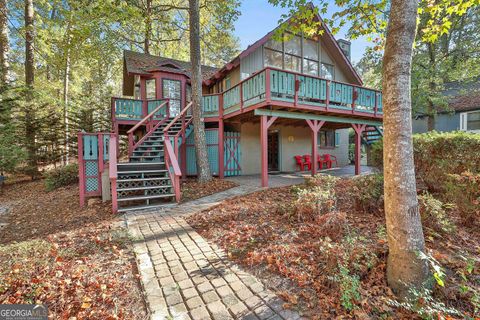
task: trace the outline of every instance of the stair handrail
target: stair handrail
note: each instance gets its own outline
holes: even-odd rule
[[[127,134],[131,134],[148,120],[155,115],[155,113],[159,111],[163,106],[168,103],[168,100],[162,103],[146,116],[140,121],[136,124],[129,130],[128,129]],[[167,113],[168,115],[168,112]]]
[[[182,175],[178,162],[178,160],[176,156],[170,141],[167,136],[164,140],[165,150],[164,159],[165,157],[165,165],[168,172],[173,185],[176,201],[179,202],[181,198],[180,183],[180,178]],[[170,168],[173,168],[173,174],[170,169]]]
[[[148,121],[147,126],[148,129],[148,123],[150,122],[150,118],[152,118],[155,114],[157,112],[166,105],[168,105],[170,100],[166,100],[149,113],[149,114],[127,131],[128,137],[128,155],[130,156],[133,154],[133,150],[139,145],[140,141],[135,144],[134,141],[133,134],[140,126],[144,124]],[[169,112],[167,107],[166,117],[161,121],[166,121],[166,119],[168,119]]]
[[[165,117],[149,130],[138,142],[134,143],[130,146],[131,141],[133,141],[133,139],[129,139],[129,156],[131,156],[132,155],[134,150],[140,145],[157,130],[160,126],[166,122],[168,118]]]
[[[111,188],[112,208],[113,213],[117,213],[118,209],[117,194],[117,176],[118,178],[117,169],[117,135],[113,133],[110,134],[109,149],[109,176],[111,184]]]
[[[163,130],[164,133],[168,133],[169,129],[182,117],[184,116],[184,115],[193,104],[193,102],[189,102],[184,109],[170,122]]]

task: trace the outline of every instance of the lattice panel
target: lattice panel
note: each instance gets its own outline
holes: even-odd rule
[[[171,188],[160,188],[158,189],[152,189],[147,191],[147,194],[150,195],[160,195],[167,194],[171,193]]]
[[[89,177],[91,178],[86,178],[86,192],[89,192],[98,191],[99,183],[98,184],[98,179],[97,177],[93,178]]]
[[[97,176],[99,171],[98,170],[98,165],[97,161],[86,161],[85,164],[85,174],[87,177],[90,176]]]
[[[148,180],[150,181],[145,181],[145,186],[166,186],[170,185],[170,181],[168,180]]]

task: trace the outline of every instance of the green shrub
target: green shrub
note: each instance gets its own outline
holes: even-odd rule
[[[447,180],[449,179],[448,174],[461,174],[462,172],[469,171],[473,173],[480,173],[480,135],[463,132],[455,132],[441,133],[434,131],[422,134],[413,135],[414,152],[416,176],[423,181],[430,191],[445,191]],[[373,145],[372,156],[375,160],[376,165],[381,168],[383,165],[383,146],[381,142]]]
[[[373,174],[371,175],[361,176],[353,179],[354,186],[353,190],[352,195],[355,201],[357,209],[361,209],[365,212],[370,212],[375,213],[383,210],[384,189],[384,179],[383,175],[379,174]]]
[[[456,205],[459,210],[460,215],[465,219],[476,218],[480,217],[480,173],[474,174],[471,172],[467,171],[460,174],[449,174],[446,186],[447,194],[446,192],[445,197]],[[476,222],[476,219],[472,220]]]
[[[48,171],[44,174],[45,178],[45,186],[47,191],[51,191],[61,187],[70,185],[78,182],[78,164],[70,164],[65,166],[55,169]]]
[[[430,193],[426,192],[418,197],[422,222],[423,225],[429,227],[438,232],[443,232],[448,233],[454,231],[454,226],[448,218],[446,210],[449,206],[445,204],[441,201],[433,197]]]
[[[329,213],[335,210],[337,200],[334,187],[339,178],[327,175],[319,175],[310,178],[306,178],[304,185],[296,186],[292,187],[292,190],[297,198],[294,204],[295,208],[295,212],[299,221],[311,221],[316,217],[320,215]]]

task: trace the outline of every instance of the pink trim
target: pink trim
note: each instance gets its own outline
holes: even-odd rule
[[[312,172],[312,176],[313,176],[317,173],[318,145],[318,133],[320,129],[325,123],[325,121],[313,120],[306,119],[307,124],[308,124],[312,131],[312,166],[311,168]]]
[[[116,134],[110,134],[109,155],[109,176],[111,184],[111,188],[112,208],[113,213],[117,213],[118,211],[117,186],[116,187],[117,177],[117,145],[118,143]]]
[[[86,188],[85,175],[85,165],[83,157],[83,136],[81,132],[80,131],[77,135],[78,143],[78,154],[79,176],[79,187],[80,203],[80,207],[84,207],[85,205],[85,196],[86,198],[85,192]]]
[[[365,124],[352,124],[352,126],[355,131],[355,175],[359,175],[361,170],[361,136],[367,125]]]
[[[268,118],[268,117],[262,114],[260,122],[261,158],[261,179],[262,187],[268,187],[268,129],[278,117],[272,117]]]

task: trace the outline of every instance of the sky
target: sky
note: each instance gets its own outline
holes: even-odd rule
[[[242,50],[246,48],[275,28],[278,24],[278,20],[280,19],[282,14],[287,12],[286,9],[279,7],[275,7],[268,2],[268,0],[242,0],[240,9],[241,15],[235,23],[235,35],[239,37]],[[353,63],[358,62],[363,55],[366,47],[371,44],[364,38],[360,38],[353,41],[351,47],[351,54]],[[335,35],[335,39],[345,38],[345,33],[348,27],[346,26]],[[329,11],[327,14],[329,15],[337,9],[333,3],[329,7]]]

